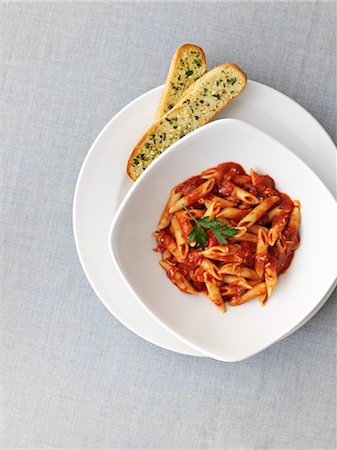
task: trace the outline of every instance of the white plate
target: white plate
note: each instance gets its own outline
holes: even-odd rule
[[[93,144],[83,163],[78,179],[75,191],[73,209],[73,220],[75,241],[80,260],[85,273],[94,291],[111,313],[133,332],[147,340],[166,349],[187,354],[200,355],[199,353],[185,345],[158,324],[137,302],[126,287],[114,266],[109,253],[107,238],[111,222],[118,205],[132,185],[125,172],[125,165],[133,146],[152,121],[162,90],[162,85],[146,93],[132,102],[123,109],[106,125]],[[291,99],[273,89],[253,81],[249,81],[245,90],[237,100],[233,102],[219,114],[217,118],[231,117],[241,119],[259,128],[280,141],[303,159],[319,176],[333,193],[335,190],[335,147],[329,136],[317,121],[305,110]]]
[[[316,310],[336,282],[335,250],[336,244],[336,202],[328,190],[312,170],[287,148],[256,128],[236,119],[223,119],[204,126],[175,143],[146,170],[125,197],[116,214],[111,229],[110,239],[112,256],[126,282],[144,307],[164,326],[187,344],[213,358],[230,362],[243,360],[261,351],[286,336]],[[257,299],[237,308],[229,308],[225,315],[221,314],[205,296],[184,294],[172,284],[159,264],[160,256],[150,250],[155,244],[152,235],[173,187],[206,169],[231,160],[242,165],[248,173],[251,167],[259,173],[266,173],[275,179],[277,189],[288,194],[291,198],[300,200],[302,207],[301,246],[295,253],[294,260],[285,274],[281,276],[276,290],[265,308],[261,308]],[[324,232],[317,233],[323,227]]]

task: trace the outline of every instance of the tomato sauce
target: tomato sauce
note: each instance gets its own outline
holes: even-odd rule
[[[288,195],[277,190],[273,178],[268,175],[261,175],[252,170],[249,177],[242,166],[233,162],[226,162],[209,171],[204,171],[210,176],[214,173],[214,185],[211,191],[200,201],[200,194],[195,190],[208,179],[200,175],[192,177],[177,186],[176,191],[187,197],[188,204],[190,209],[202,209],[206,211],[205,199],[212,200],[216,196],[234,201],[233,211],[235,218],[221,219],[221,217],[216,219],[233,227],[237,227],[241,219],[256,207],[234,197],[232,189],[236,187],[234,179],[242,174],[240,188],[256,196],[261,203],[266,197],[278,196],[280,200],[256,221],[255,225],[263,226],[269,229],[275,224],[281,227],[275,245],[269,245],[267,256],[263,256],[263,262],[270,263],[275,267],[277,274],[282,274],[287,270],[300,243],[300,238],[298,230],[288,225],[289,219],[294,208],[294,203]],[[205,269],[200,265],[203,257],[201,248],[191,247],[185,260],[177,259],[172,255],[167,260],[172,268],[169,276],[173,282],[172,273],[179,272],[186,278],[197,292],[207,292],[204,280]],[[259,257],[256,252],[257,242],[250,242],[253,238],[254,231],[248,230],[250,241],[228,237],[226,243],[238,245],[234,260],[239,262],[234,264],[254,270],[256,262]],[[176,245],[175,238],[169,225],[168,227],[156,233],[158,245],[155,251],[164,252],[169,246]],[[188,237],[196,224],[183,215],[177,215],[184,240],[188,242]],[[207,238],[206,249],[210,249],[215,246],[222,246],[213,232],[204,227]],[[226,264],[225,260],[233,262],[233,254],[228,256],[224,253],[221,259],[211,261],[216,270]],[[236,286],[237,291],[233,297],[239,297],[246,291],[246,287]],[[231,299],[223,295],[226,301]]]
[[[181,192],[184,196],[188,194],[193,190],[202,184],[202,183],[206,181],[199,176],[194,176],[187,180],[182,183],[179,184],[176,189],[177,192]]]
[[[252,242],[241,242],[240,244],[240,248],[236,254],[236,255],[242,259],[243,263],[244,266],[252,268],[254,267],[256,248],[256,244]]]
[[[163,253],[172,242],[174,242],[173,237],[169,229],[169,227],[166,228],[158,232],[156,237],[158,245],[154,250]]]

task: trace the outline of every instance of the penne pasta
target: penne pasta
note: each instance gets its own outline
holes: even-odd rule
[[[231,207],[227,207],[217,214],[216,218],[223,218],[234,219],[242,217],[243,213],[243,211],[237,208]]]
[[[250,183],[251,181],[251,177],[247,175],[238,175],[233,179],[233,183],[241,187],[245,185]]]
[[[253,185],[256,186],[262,183],[262,178],[252,169],[250,169],[250,177]]]
[[[273,246],[279,237],[280,237],[281,233],[285,226],[287,221],[286,217],[282,216],[272,222],[272,226],[268,234],[268,242],[270,246]]]
[[[198,218],[196,219],[203,217],[204,211],[205,210],[197,209],[189,209],[189,211],[181,210],[177,213],[186,219],[191,220],[191,214],[194,218]]]
[[[172,205],[169,209],[169,213],[173,213],[179,210],[194,204],[198,200],[206,196],[210,192],[214,185],[215,180],[213,178],[208,180],[185,195],[174,203]]]
[[[223,285],[220,287],[220,291],[221,295],[226,297],[230,296],[233,297],[238,296],[243,293],[244,290],[245,289],[237,285],[231,284],[233,285]]]
[[[236,244],[228,244],[226,245],[216,246],[212,246],[212,247],[202,252],[202,255],[207,258],[211,259],[220,260],[225,256],[229,255],[234,254],[239,251],[240,247]]]
[[[253,287],[258,284],[266,280],[260,278],[256,280],[251,280],[250,282],[252,286]]]
[[[164,249],[169,251],[175,258],[179,259],[179,255],[177,247],[175,242],[171,235],[165,234],[165,236],[161,236],[159,233],[154,236],[157,238],[158,244],[162,246]]]
[[[188,243],[188,237],[191,232],[193,228],[192,220],[189,214],[185,211],[178,211],[176,214],[177,219],[179,223],[184,238],[187,243]]]
[[[162,256],[163,260],[166,260],[171,258],[172,256],[171,252],[167,249],[162,253]]]
[[[268,298],[267,292],[265,292],[259,295],[258,296],[259,301],[261,306],[265,306],[266,302],[267,302]]]
[[[292,211],[287,225],[284,230],[283,235],[284,240],[283,241],[286,248],[286,252],[285,253],[294,251],[299,247],[300,243],[299,231],[300,221],[300,205],[298,201],[294,201],[295,206]]]
[[[280,197],[278,196],[273,196],[265,198],[258,206],[257,206],[244,217],[238,224],[238,226],[245,226],[247,229],[251,226],[265,214],[271,207],[272,206],[279,201]]]
[[[234,185],[232,192],[233,195],[244,203],[250,205],[255,205],[259,203],[259,202],[258,198],[254,195],[237,186]]]
[[[275,264],[270,262],[267,262],[265,266],[265,280],[267,288],[268,297],[270,297],[273,293],[276,287],[278,279],[278,277]]]
[[[207,207],[207,208],[205,212],[204,213],[203,217],[209,217],[210,219],[214,219],[215,216],[219,213],[221,209],[221,205],[216,203],[216,200],[213,200],[207,205],[205,200],[205,203]]]
[[[205,273],[204,269],[200,266],[198,266],[194,271],[192,279],[194,281],[200,282],[204,282],[204,273]]]
[[[160,265],[164,268],[166,272],[171,274],[173,273],[171,264],[170,264],[166,261],[161,260],[160,263]]]
[[[183,235],[183,233],[178,219],[176,215],[174,215],[171,219],[171,224],[174,238],[175,238],[178,255],[178,256],[180,260],[185,259],[186,259],[189,251],[189,245],[187,240]]]
[[[257,274],[260,278],[262,278],[264,273],[264,266],[267,258],[268,252],[268,236],[265,230],[261,228],[258,230],[257,241],[255,260],[255,270]]]
[[[249,228],[249,232],[256,235],[258,234],[258,230],[261,229],[263,229],[268,235],[269,229],[266,227],[261,226],[256,224],[255,224],[250,227]]]
[[[240,235],[235,235],[233,238],[234,241],[250,242],[257,243],[257,237],[256,235],[251,233],[245,232],[244,234]],[[240,227],[238,228],[244,228],[246,231],[246,228],[244,227]]]
[[[177,190],[177,186],[171,190],[171,191],[169,199],[160,218],[158,226],[159,230],[163,229],[170,225],[172,214],[169,213],[169,210],[173,204],[177,202],[182,196],[181,192]]]
[[[223,299],[216,281],[209,273],[205,272],[204,275],[204,279],[207,290],[207,295],[212,301],[222,312],[226,312],[226,308],[225,303]]]
[[[279,205],[273,208],[268,211],[268,216],[271,222],[275,217],[278,217],[284,214],[284,210],[283,210],[282,206]]]
[[[235,263],[240,264],[244,261],[243,260],[239,255],[227,255],[215,254],[210,255],[212,256],[208,256],[206,257],[215,261],[220,261],[227,264],[230,263]]]
[[[168,276],[175,285],[182,291],[186,293],[193,294],[197,294],[197,292],[185,277],[179,272],[173,272],[171,267],[167,262],[162,260],[161,262],[160,260],[160,265],[164,268]]]
[[[228,303],[232,306],[237,306],[247,302],[248,301],[258,296],[261,296],[265,294],[267,288],[266,287],[266,283],[262,282],[257,284],[251,289],[246,291],[241,297],[235,298]]]
[[[238,264],[225,264],[219,268],[219,273],[221,274],[236,275],[240,277],[243,277],[250,280],[255,280],[260,279],[255,271],[255,270],[242,266]]]
[[[243,258],[240,256],[235,254],[232,254],[225,256],[220,260],[217,260],[227,264],[228,263],[235,263],[240,264],[244,262]],[[215,259],[214,257],[213,259]]]
[[[221,281],[222,280],[222,276],[219,272],[219,270],[217,266],[208,259],[206,258],[202,258],[200,265],[202,268],[214,278]]]
[[[237,203],[237,199],[234,197],[236,196],[230,195],[225,198],[230,201],[235,203],[235,204]]]
[[[276,247],[280,255],[286,254],[285,253],[287,248],[286,247],[285,242],[284,244],[283,239],[279,238],[280,239],[277,239],[276,243]]]
[[[220,205],[222,209],[223,208],[233,206],[237,205],[236,204],[236,202],[231,201],[227,199],[219,197],[213,194],[208,194],[206,199],[205,197],[204,202],[207,208],[208,207],[210,203],[214,201],[216,205]]]
[[[299,206],[295,206],[292,211],[289,219],[288,226],[288,227],[292,228],[296,230],[299,228],[300,222],[300,208]]]
[[[247,228],[245,227],[235,227],[237,232],[233,238],[237,240],[245,235],[247,231]]]
[[[200,174],[200,177],[204,179],[216,178],[218,175],[218,169],[216,168],[211,168],[204,171]]]
[[[243,277],[232,275],[223,275],[223,279],[224,283],[229,284],[237,284],[237,285],[246,289],[251,289],[252,287],[252,285],[251,284],[247,282],[247,280]]]
[[[157,231],[153,233],[158,245],[154,250],[161,253],[160,264],[166,272],[168,277],[181,291],[191,294],[202,292],[222,311],[226,311],[225,301],[232,306],[241,305],[257,297],[260,305],[264,306],[277,287],[279,275],[286,271],[300,242],[299,230],[300,224],[300,202],[291,200],[287,194],[278,191],[272,178],[267,175],[260,175],[252,170],[248,176],[237,163],[223,163],[188,179],[171,190],[169,198],[160,219]]]

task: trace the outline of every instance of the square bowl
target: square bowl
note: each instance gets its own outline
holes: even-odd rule
[[[286,336],[303,324],[324,304],[336,283],[336,202],[325,186],[309,167],[288,149],[269,136],[248,124],[234,119],[223,119],[208,124],[181,139],[157,158],[135,183],[119,207],[110,229],[109,242],[112,257],[127,285],[147,311],[167,329],[184,342],[206,355],[222,361],[231,362],[243,360],[261,351]],[[269,174],[274,179],[278,190],[301,202],[301,245],[295,253],[294,260],[285,274],[281,275],[275,292],[264,308],[259,307],[258,300],[253,300],[236,308],[228,308],[226,315],[219,312],[206,296],[185,294],[172,284],[159,264],[160,254],[152,251],[156,244],[152,234],[157,228],[158,221],[173,187],[206,169],[227,161],[238,162],[247,172],[252,168],[259,173]]]

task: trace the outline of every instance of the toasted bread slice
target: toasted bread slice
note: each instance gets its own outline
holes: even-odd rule
[[[185,89],[189,87],[194,82],[206,73],[206,58],[202,49],[196,45],[190,44],[185,44],[178,48],[173,57],[166,82],[162,96],[156,113],[155,120],[160,118],[176,105],[176,104],[184,94]]]
[[[146,168],[150,165],[152,161],[171,145],[187,134],[208,122],[223,108],[242,92],[246,85],[246,75],[239,67],[233,64],[226,64],[217,67],[208,72],[191,86],[177,104],[171,110],[152,125],[139,141],[133,151],[128,161],[127,168],[127,172],[132,179],[136,180]]]

